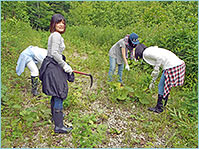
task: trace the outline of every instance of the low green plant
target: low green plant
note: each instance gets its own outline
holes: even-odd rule
[[[69,116],[69,120],[72,120],[74,129],[72,131],[73,140],[72,141],[75,147],[82,148],[96,148],[99,144],[103,143],[102,142],[106,137],[105,133],[107,128],[106,125],[102,124],[96,124],[97,120],[94,114],[82,115],[82,116],[76,113],[71,113]]]
[[[177,131],[178,133],[176,135],[181,138],[184,138],[177,141],[175,139],[177,138],[173,138],[170,143],[173,144],[174,147],[182,147],[182,143],[183,145],[186,141],[188,146],[191,144],[196,147],[198,143],[196,140],[198,140],[198,134],[193,131],[198,129],[198,100],[196,88],[195,88],[191,91],[182,93],[181,92],[180,96],[182,100],[180,101],[179,105],[176,106],[172,108],[168,108],[170,117],[172,122],[177,124]],[[183,100],[182,98],[183,96]]]
[[[160,25],[148,23],[147,25],[141,22],[122,28],[123,29],[110,26],[102,27],[90,26],[73,26],[67,27],[67,31],[63,35],[66,46],[64,53],[67,57],[67,62],[69,62],[74,69],[91,73],[94,77],[94,86],[90,89],[86,89],[85,82],[90,85],[90,81],[77,75],[74,83],[69,83],[69,91],[67,99],[64,102],[64,109],[67,109],[70,113],[68,117],[74,128],[72,132],[72,141],[66,142],[61,138],[62,145],[53,134],[53,126],[46,127],[47,124],[52,124],[49,122],[50,116],[50,109],[49,98],[42,94],[38,97],[32,97],[30,79],[30,72],[26,69],[20,77],[16,75],[15,69],[17,60],[20,52],[30,45],[34,45],[46,48],[47,44],[47,38],[51,32],[45,32],[32,30],[29,24],[15,19],[9,19],[2,21],[1,40],[2,45],[1,50],[1,74],[2,78],[1,115],[1,137],[2,147],[8,148],[23,147],[37,147],[38,142],[41,146],[50,147],[54,147],[56,143],[58,147],[91,147],[108,146],[106,135],[107,127],[104,123],[110,120],[109,116],[117,107],[122,111],[132,112],[130,117],[127,121],[129,124],[127,147],[182,147],[197,147],[198,136],[197,132],[198,124],[198,106],[197,71],[197,37],[197,25],[195,25],[197,18],[191,16],[185,17],[186,21],[183,22],[184,18],[173,15],[171,20]],[[108,52],[112,45],[127,34],[134,31],[139,34],[140,40],[148,46],[155,45],[170,49],[186,62],[186,77],[184,86],[176,89],[172,89],[165,111],[159,115],[149,113],[144,104],[154,103],[157,99],[153,99],[157,94],[158,79],[156,83],[156,88],[152,91],[147,90],[151,79],[152,66],[148,65],[143,61],[134,62],[129,60],[130,67],[130,71],[124,70],[123,79],[125,85],[123,88],[114,82],[107,84],[108,71],[109,67],[108,58]],[[131,133],[132,131],[145,137],[147,143],[144,146],[140,138],[131,139]],[[99,114],[98,109],[93,110],[91,104],[98,104],[103,107],[109,112]],[[118,130],[110,129],[113,134],[121,134]],[[186,4],[179,6],[176,2],[175,7],[191,7]],[[160,139],[165,140],[165,144],[157,145]],[[154,14],[152,8],[145,11]],[[35,136],[39,136],[39,140],[34,139]],[[165,18],[158,18],[156,24],[160,20]],[[172,8],[171,6],[170,10],[176,13]],[[190,13],[187,10],[182,12]],[[178,20],[174,24],[173,20]],[[47,135],[47,139],[42,137]],[[176,10],[181,12],[181,9]]]

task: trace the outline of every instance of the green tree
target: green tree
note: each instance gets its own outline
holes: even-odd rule
[[[28,22],[28,17],[29,19],[27,12],[27,2],[25,1],[2,1],[1,4],[1,8],[2,18],[5,20],[9,18],[14,18],[19,20],[23,20],[24,22]]]
[[[36,29],[48,30],[49,29],[50,21],[51,18],[54,12],[51,10],[51,6],[47,3],[45,2],[41,2],[38,1],[34,2],[27,2],[28,9],[28,13],[31,26]]]

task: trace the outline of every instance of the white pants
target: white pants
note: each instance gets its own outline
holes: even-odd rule
[[[27,62],[27,66],[31,73],[31,76],[35,76],[33,77],[38,76],[39,76],[39,71],[37,66],[32,59],[28,64]]]

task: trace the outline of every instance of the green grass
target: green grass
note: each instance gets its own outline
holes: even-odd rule
[[[50,97],[41,92],[41,84],[39,90],[41,94],[37,97],[32,97],[31,92],[30,72],[26,68],[24,73],[19,77],[15,72],[16,63],[20,52],[30,45],[35,45],[46,48],[47,40],[49,33],[38,31],[34,31],[25,24],[17,21],[15,26],[12,22],[2,22],[5,27],[2,26],[2,55],[1,74],[2,78],[1,103],[1,143],[3,148],[28,148],[42,148],[46,147],[50,148],[57,147],[63,148],[74,147],[82,148],[103,147],[113,147],[117,145],[118,137],[121,139],[119,147],[164,148],[198,148],[198,120],[197,89],[193,88],[181,87],[172,88],[167,107],[163,113],[159,114],[154,114],[147,110],[148,107],[155,106],[157,98],[157,86],[153,91],[143,92],[149,87],[151,67],[144,63],[138,62],[130,65],[131,69],[130,72],[124,71],[123,79],[125,83],[125,88],[119,88],[116,80],[112,83],[107,83],[108,68],[109,70],[108,51],[113,41],[116,37],[104,44],[98,42],[99,39],[91,40],[94,36],[87,39],[85,34],[88,30],[84,27],[72,27],[68,29],[68,33],[63,34],[67,50],[63,52],[73,69],[93,74],[94,80],[93,88],[90,88],[90,78],[85,76],[75,74],[75,82],[69,84],[69,92],[68,97],[64,102],[65,124],[72,125],[74,128],[70,134],[53,134],[54,125],[50,122]],[[101,28],[94,28],[93,32],[99,31],[100,38],[111,36],[103,32],[101,35],[100,32],[106,30]],[[77,36],[82,29],[82,37]],[[6,28],[9,24],[13,27]],[[118,76],[114,76],[115,80]],[[157,80],[156,86],[159,84]],[[10,36],[16,34],[16,36]]]

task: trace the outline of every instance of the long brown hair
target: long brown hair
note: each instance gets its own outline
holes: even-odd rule
[[[63,34],[65,32],[66,26],[66,21],[64,17],[65,16],[63,16],[60,14],[54,14],[51,19],[50,26],[50,32],[52,33],[56,31],[55,27],[57,23],[61,22],[62,21],[63,21],[65,26],[64,27],[64,31],[59,33]]]

